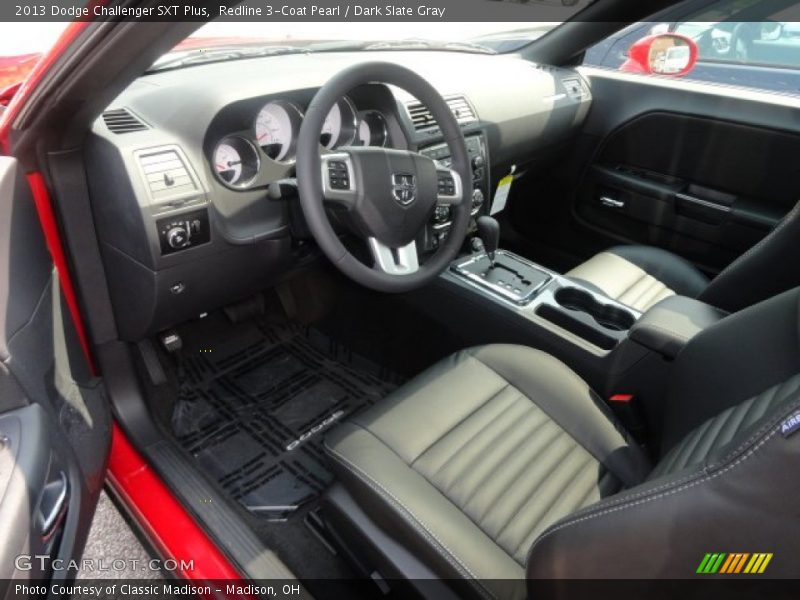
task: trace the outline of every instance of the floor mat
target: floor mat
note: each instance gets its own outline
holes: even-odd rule
[[[172,417],[173,432],[181,444],[195,456],[205,470],[236,500],[253,513],[270,520],[285,520],[301,506],[314,499],[331,483],[333,477],[327,468],[321,443],[325,433],[338,422],[383,398],[401,383],[400,377],[351,352],[317,330],[293,324],[271,325],[260,323],[208,348],[195,349],[181,361],[178,375],[179,394]]]

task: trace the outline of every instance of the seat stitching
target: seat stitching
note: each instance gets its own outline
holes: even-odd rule
[[[757,396],[740,404],[733,408],[725,418],[713,438],[712,442],[706,451],[704,456],[706,456],[716,448],[722,447],[730,441],[742,429],[751,409],[757,404]]]
[[[487,406],[493,400],[512,385],[507,382],[503,387],[467,415],[433,442],[412,461],[410,466],[414,466],[417,461],[418,461],[435,446],[456,429],[462,425],[479,411]],[[447,466],[464,447],[476,437],[480,434],[480,430],[461,445],[447,460],[438,470],[439,472]],[[505,413],[501,411],[491,419],[484,427],[484,429],[492,424]]]
[[[637,300],[638,305],[642,307],[641,310],[646,310],[646,308],[653,305],[655,301],[664,291],[675,292],[662,282],[651,275],[648,276],[653,280],[648,289],[647,293],[643,293]]]
[[[621,501],[610,498],[606,501],[607,503],[620,502],[623,504],[629,500],[631,500],[652,494],[671,487],[681,485],[697,477],[697,472],[693,472],[685,476],[674,481],[669,481],[660,485],[639,492],[629,493],[626,500]],[[756,439],[767,432],[775,424],[766,424],[755,432],[744,442],[731,450],[725,457],[718,461],[718,464],[722,464],[733,458],[736,454],[749,445],[755,442]],[[790,410],[785,413],[788,414],[800,407],[800,402]],[[776,423],[785,418],[785,414],[781,419],[777,419]]]
[[[524,414],[519,417],[520,421],[513,421],[506,427],[496,434],[489,440],[489,444],[484,444],[484,447],[491,446],[492,442],[505,435],[510,430],[514,428],[523,419],[528,418],[531,414]],[[484,484],[494,473],[494,468],[493,468],[478,481],[473,490],[463,502],[464,506],[469,503]],[[508,455],[513,453],[529,439],[525,436],[502,456],[495,460],[494,467],[499,463],[504,461]],[[446,496],[450,492],[452,485],[446,488]],[[519,398],[525,399],[524,395],[520,393]]]
[[[564,503],[556,501],[551,503],[545,513],[540,515],[528,532],[516,546],[513,556],[516,556],[524,545],[532,543],[531,536],[536,529],[538,527],[550,517],[556,508],[564,508]],[[572,486],[577,486],[581,483],[579,479],[587,470],[591,470],[595,462],[592,457],[589,457],[580,468],[574,471],[572,477],[565,482],[556,496],[560,500]],[[597,485],[590,483],[587,490],[583,495],[577,504],[565,511],[565,515],[571,513],[582,506],[585,499],[591,495],[591,493],[597,489]],[[551,521],[557,520],[557,517]]]
[[[762,440],[748,450],[733,462],[713,473],[708,473],[707,468],[702,471],[692,473],[675,481],[671,481],[656,487],[632,494],[620,502],[600,511],[587,513],[583,516],[566,520],[559,524],[555,525],[536,540],[529,551],[528,556],[529,560],[536,546],[547,537],[560,530],[583,521],[591,520],[602,515],[624,510],[630,507],[639,505],[678,493],[714,479],[729,471],[748,459],[780,431],[778,424],[794,411],[800,408],[800,403],[794,402],[790,408],[751,435],[747,440],[733,449],[716,464],[724,464],[755,442],[759,437],[764,436]],[[666,489],[668,491],[661,493],[656,493]]]
[[[663,285],[659,280],[645,272],[642,276],[622,294],[618,297],[621,299],[643,281],[645,285],[643,289],[633,298],[626,301],[627,304],[633,306],[649,293],[654,286]]]
[[[532,481],[528,481],[528,487],[534,487],[522,500],[511,516],[497,535],[498,538],[512,520],[516,517],[519,512],[535,495],[537,490],[552,474],[557,469],[561,466],[563,461],[573,452],[581,447],[574,443],[563,451],[556,455],[556,459],[549,469],[535,480],[533,486],[530,485]],[[570,440],[570,436],[564,432],[561,428],[556,425],[557,429],[557,434],[550,442],[551,447],[561,438],[565,436]],[[480,519],[481,520],[485,517],[487,512],[493,509],[497,501],[486,508]],[[526,465],[535,460],[542,456],[534,456]],[[500,497],[501,499],[504,493],[511,490],[504,490]]]
[[[642,273],[628,286],[617,295],[616,298],[621,298],[633,288],[640,282],[648,275],[646,271],[637,266],[623,258],[625,261],[632,265]]]
[[[728,426],[732,423],[732,418],[736,411],[725,411],[725,412],[709,420],[712,425],[706,431],[684,463],[683,467],[705,460],[714,449],[719,446],[718,442]]]
[[[527,435],[526,441],[530,439],[546,425],[551,424],[555,426],[555,434],[550,438],[545,438],[545,445],[553,444],[559,437],[565,433],[562,428],[549,418],[543,411],[539,411],[544,416],[544,420],[540,423],[531,431]],[[521,468],[518,468],[511,480],[515,480],[519,477],[528,469],[532,462],[540,458],[540,453],[537,452],[522,464]],[[500,495],[492,501],[489,505],[494,505],[501,501],[505,494],[513,488],[509,487],[500,491]],[[483,513],[481,520],[485,515]]]
[[[567,431],[564,426],[543,407],[518,388],[514,386],[520,393],[522,397],[526,399],[540,410],[553,422],[557,425],[576,443],[582,447],[621,482],[626,485],[636,484],[628,482],[626,477],[622,474],[615,472],[610,465],[606,462],[607,456],[601,458],[598,456],[580,440]],[[621,440],[625,445],[622,449],[634,449],[627,436],[630,434],[620,432],[616,424],[602,408],[598,404],[601,400],[595,400],[596,394],[589,388],[590,397],[596,409],[600,412],[602,416],[608,420],[620,436]],[[507,379],[489,365],[476,357],[478,361],[492,371],[499,377],[505,380]],[[564,365],[564,367],[572,376],[580,381],[583,385],[587,385],[577,374]],[[631,457],[631,462],[635,463],[637,459]]]
[[[496,536],[498,540],[520,513],[528,506],[532,500],[538,499],[540,487],[544,486],[547,481],[558,467],[563,465],[573,452],[582,449],[576,444],[572,444],[565,454],[560,455],[553,468],[549,469],[547,473],[542,477],[538,478],[536,489],[520,503],[498,532]],[[562,486],[562,491],[568,488],[570,484],[574,482],[575,474]],[[535,528],[537,524],[541,523],[543,516],[540,515],[535,521],[529,530],[529,532]],[[588,465],[592,463],[588,462],[576,471],[579,473]],[[516,556],[516,551],[520,548],[518,544],[512,556]],[[552,503],[551,506],[545,513],[546,515],[552,508]],[[589,457],[591,461],[594,457]]]
[[[695,480],[670,490],[631,502],[627,502],[565,522],[555,526],[546,532],[536,540],[531,548],[529,555],[540,542],[560,530],[575,524],[593,519],[603,515],[624,510],[636,506],[644,504],[676,494],[706,482],[713,480],[739,465],[746,460],[771,439],[781,429],[777,428],[755,446],[733,463],[714,473],[697,478],[697,474],[693,474],[689,479],[695,478]]]
[[[411,525],[429,541],[435,542],[438,546],[446,552],[439,552],[456,570],[469,575],[474,586],[484,597],[495,598],[494,594],[484,586],[481,582],[447,545],[440,540],[408,507],[378,481],[374,479],[368,474],[341,454],[326,444],[327,450],[360,479],[385,498],[391,500],[404,511],[411,518],[405,518]]]

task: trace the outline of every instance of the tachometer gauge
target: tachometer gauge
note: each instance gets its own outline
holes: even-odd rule
[[[267,103],[259,112],[257,116],[254,129],[257,143],[269,158],[276,161],[285,161],[293,158],[294,147],[296,139],[296,132],[299,128],[302,117],[300,110],[292,103],[278,100]]]
[[[358,139],[361,145],[366,146],[374,146],[381,147],[386,145],[388,136],[386,120],[381,113],[377,111],[372,110],[361,113],[358,130]]]
[[[238,136],[228,136],[220,141],[215,148],[212,158],[213,171],[221,182],[230,187],[241,189],[248,187],[253,182],[257,175],[260,167],[260,160],[256,148],[245,138]]]
[[[345,96],[340,99],[332,108],[325,119],[321,133],[320,142],[325,148],[332,149],[351,144],[356,140],[356,123],[357,119],[355,109],[351,101]]]

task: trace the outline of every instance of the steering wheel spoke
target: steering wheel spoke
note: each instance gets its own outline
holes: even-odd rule
[[[368,240],[368,244],[374,259],[375,264],[374,268],[384,273],[391,275],[405,275],[417,272],[419,269],[419,263],[417,247],[415,241],[398,248],[392,248],[382,243],[372,236]]]
[[[349,208],[355,204],[357,197],[357,188],[352,158],[348,152],[339,151],[335,153],[323,155],[321,159],[321,174],[324,200],[337,203]]]
[[[460,204],[464,201],[463,184],[461,177],[457,171],[437,164],[437,178],[438,182],[437,199],[438,204],[454,206]]]

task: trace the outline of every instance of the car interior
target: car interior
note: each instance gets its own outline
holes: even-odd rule
[[[49,257],[41,251],[4,252],[5,272],[27,273],[29,311],[2,299],[15,322],[4,327],[0,351],[21,388],[73,399],[107,431],[113,418],[226,555],[252,580],[295,576],[317,598],[415,593],[422,597],[535,598],[547,580],[562,578],[679,578],[693,576],[704,553],[723,549],[775,553],[769,568],[773,576],[795,576],[799,536],[785,525],[798,517],[796,468],[800,438],[781,434],[782,424],[800,409],[800,269],[792,251],[800,231],[797,99],[786,95],[580,65],[580,52],[612,31],[614,23],[573,22],[515,54],[406,50],[287,53],[142,72],[155,56],[187,35],[188,24],[152,24],[150,35],[98,36],[94,43],[124,50],[131,60],[116,72],[80,71],[69,82],[78,99],[50,109],[64,125],[58,134],[27,144],[43,161],[101,379],[78,365],[82,341],[66,320],[58,340],[70,374],[50,368],[44,384],[27,337],[53,335],[53,325],[37,331],[38,320],[73,310],[50,281]],[[19,202],[22,170],[4,169],[0,184],[16,198],[3,222],[14,244],[42,237],[31,201]],[[88,453],[78,461],[86,473],[98,472],[97,458]],[[75,426],[67,436],[96,435]]]

